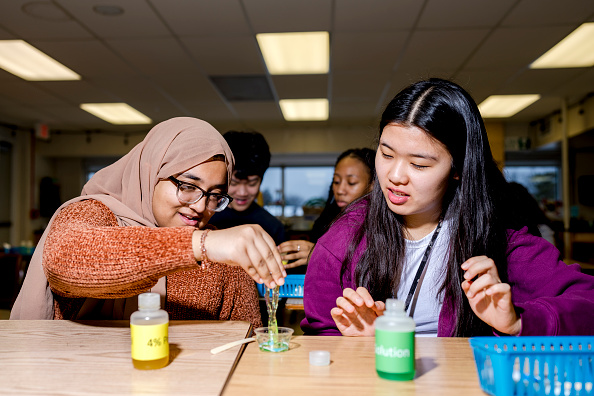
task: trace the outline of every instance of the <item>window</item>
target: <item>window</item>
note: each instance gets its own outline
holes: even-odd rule
[[[83,159],[83,163],[84,175],[85,179],[83,184],[89,181],[94,174],[98,171],[116,162],[120,157],[98,157],[96,158],[87,158]]]
[[[326,201],[334,172],[334,166],[280,166],[278,167],[270,167],[264,176],[261,188],[265,209],[275,216],[281,217],[303,216],[303,211],[302,206],[309,200],[316,198]]]
[[[504,169],[504,174],[508,182],[516,182],[525,186],[528,190],[535,198],[538,202],[551,201],[559,201],[561,193],[560,168],[556,166],[506,166]]]

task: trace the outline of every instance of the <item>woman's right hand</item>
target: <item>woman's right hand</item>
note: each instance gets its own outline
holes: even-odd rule
[[[258,283],[265,283],[270,289],[284,284],[284,278],[287,274],[282,263],[280,254],[272,237],[264,231],[261,226],[254,224],[247,224],[221,230],[210,230],[205,240],[206,254],[210,261],[219,262],[240,266]],[[193,235],[193,249],[196,260],[202,261],[201,237],[204,231],[196,230]]]
[[[349,288],[343,289],[343,296],[337,299],[337,306],[331,310],[332,317],[336,324],[339,331],[345,336],[374,336],[375,332],[374,323],[378,316],[382,316],[385,309],[385,303],[381,301],[374,301],[367,289],[363,287],[359,287],[356,291]]]

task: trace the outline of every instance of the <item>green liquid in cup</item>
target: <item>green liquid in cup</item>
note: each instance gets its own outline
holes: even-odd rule
[[[278,307],[279,291],[279,286],[277,286],[273,289],[265,288],[265,299],[267,304],[268,320],[268,333],[270,337],[268,341],[260,345],[260,349],[263,351],[277,352],[289,350],[289,342],[279,340],[278,327],[276,313]]]

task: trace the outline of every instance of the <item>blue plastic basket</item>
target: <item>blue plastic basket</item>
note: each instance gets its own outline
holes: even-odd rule
[[[473,351],[478,375],[482,389],[489,394],[497,396],[512,395],[523,396],[542,395],[561,396],[581,395],[594,395],[594,336],[535,336],[531,337],[478,337],[469,339]]]
[[[306,275],[287,275],[284,285],[279,287],[279,297],[303,297],[304,281]],[[260,296],[264,296],[265,288],[265,284],[257,284],[258,291]]]

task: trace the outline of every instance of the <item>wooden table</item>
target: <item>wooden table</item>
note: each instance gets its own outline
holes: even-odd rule
[[[169,328],[170,362],[167,367],[157,370],[142,371],[133,368],[130,353],[130,330],[128,321],[75,322],[71,321],[0,321],[0,394],[5,395],[158,395],[216,395],[220,394],[242,351],[243,347],[236,347],[218,355],[210,355],[211,348],[246,337],[251,332],[251,326],[248,322],[180,321],[171,322]]]
[[[374,337],[327,337],[297,336],[292,339],[289,351],[280,353],[260,352],[255,342],[248,345],[224,391],[224,396],[239,395],[276,395],[280,396],[297,395],[315,396],[350,395],[423,395],[486,396],[480,387],[471,349],[467,338],[416,338],[416,377],[414,381],[403,382],[391,381],[379,378],[375,371]],[[331,352],[331,362],[329,366],[318,367],[309,365],[309,352],[313,350],[327,350]]]

